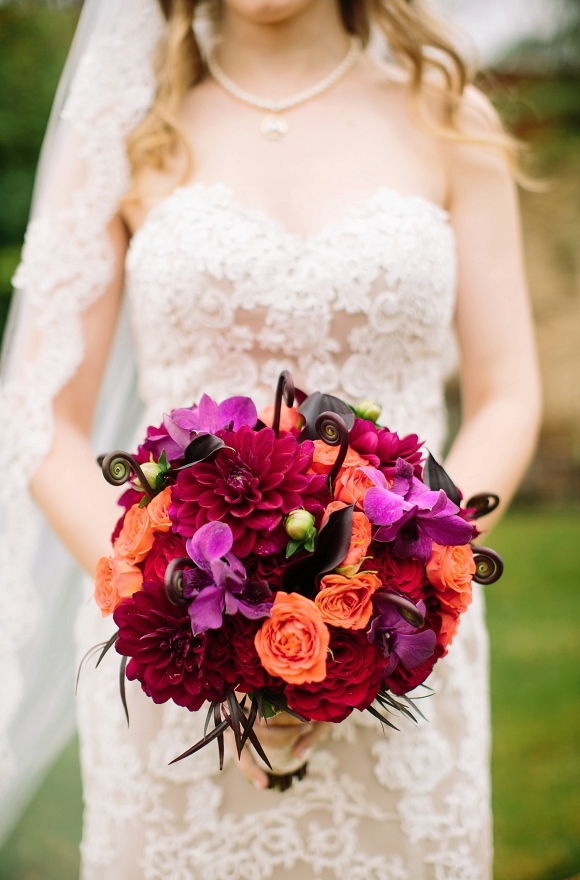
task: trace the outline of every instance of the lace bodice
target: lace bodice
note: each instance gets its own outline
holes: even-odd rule
[[[331,391],[353,402],[370,396],[383,406],[382,422],[401,433],[417,432],[434,449],[440,448],[444,432],[442,385],[448,363],[455,294],[456,263],[453,234],[445,211],[419,196],[404,196],[384,186],[361,207],[350,209],[341,220],[306,238],[290,233],[266,214],[240,205],[227,185],[197,185],[179,188],[153,210],[133,238],[127,258],[128,285],[140,375],[140,392],[154,421],[167,406],[189,405],[205,391],[218,400],[233,394],[251,394],[262,405],[270,402],[280,369],[288,368],[304,391]]]

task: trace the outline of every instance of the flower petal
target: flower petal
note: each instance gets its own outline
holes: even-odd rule
[[[371,523],[383,526],[389,526],[397,522],[401,517],[405,511],[405,501],[401,496],[387,490],[379,488],[372,487],[366,491],[364,503],[364,510],[367,517]],[[377,471],[374,473],[381,473]]]
[[[186,543],[187,551],[194,562],[201,568],[209,573],[211,569],[211,562],[225,556],[231,551],[233,543],[233,536],[230,527],[225,523],[217,521],[204,524]]]
[[[232,423],[232,430],[236,431],[243,425],[247,425],[252,428],[256,425],[258,414],[254,403],[249,397],[239,396],[235,396],[227,399],[220,403],[218,408],[220,427],[223,427]]]
[[[411,670],[419,666],[431,657],[434,651],[436,643],[436,636],[433,630],[426,630],[422,632],[413,634],[397,634],[395,637],[395,643],[394,650],[402,663],[407,669]]]
[[[217,629],[222,625],[225,589],[214,586],[208,586],[203,590],[191,604],[188,609],[192,624],[192,629],[195,634],[206,631],[208,629]]]

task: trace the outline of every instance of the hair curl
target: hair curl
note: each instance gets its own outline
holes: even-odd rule
[[[502,150],[515,168],[519,144],[500,129],[473,136],[461,130],[457,117],[466,88],[473,80],[474,73],[454,46],[445,28],[429,14],[420,0],[338,0],[342,21],[347,32],[358,37],[364,48],[369,42],[372,26],[376,25],[382,30],[396,59],[408,73],[410,105],[419,122],[432,133],[443,138],[496,147]],[[198,9],[205,6],[215,20],[219,19],[220,0],[158,0],[168,23],[156,57],[157,90],[155,99],[147,116],[128,137],[127,146],[134,182],[127,199],[138,197],[135,178],[142,169],[151,167],[162,170],[180,143],[185,149],[187,165],[182,178],[187,179],[192,170],[191,150],[177,118],[179,107],[187,92],[204,78],[207,71],[192,25]],[[424,98],[436,90],[442,109],[441,119],[436,119]]]

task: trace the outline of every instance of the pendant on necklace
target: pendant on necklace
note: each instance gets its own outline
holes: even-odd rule
[[[284,117],[276,113],[271,113],[265,116],[260,126],[260,133],[268,140],[275,141],[280,139],[289,131],[289,125]]]

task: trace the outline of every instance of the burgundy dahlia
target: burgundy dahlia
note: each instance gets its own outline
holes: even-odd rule
[[[287,536],[282,526],[283,517],[291,511],[303,506],[316,514],[321,513],[316,494],[324,487],[325,475],[309,474],[314,448],[310,440],[299,445],[292,434],[276,439],[273,429],[265,428],[257,432],[248,426],[243,426],[237,431],[217,431],[218,436],[226,443],[212,461],[199,463],[181,471],[172,492],[172,504],[169,512],[176,532],[188,538],[205,524],[212,521],[222,521],[230,527],[234,538],[233,551],[237,557],[244,557],[253,551],[259,555],[267,555],[281,550],[287,542]]]
[[[384,661],[380,647],[370,642],[363,631],[350,631],[340,630],[329,627],[330,631],[329,655],[327,661],[327,675],[323,682],[286,686],[285,691],[289,706],[304,717],[312,720],[338,722],[344,720],[356,708],[362,711],[370,705],[380,690],[384,666]]]
[[[413,466],[415,476],[421,479],[422,473],[421,461],[422,457],[421,449],[422,443],[414,433],[401,438],[398,434],[390,431],[386,428],[378,426],[374,422],[357,418],[349,434],[349,445],[362,456],[366,458],[372,466],[378,468],[389,478],[395,475],[397,458],[402,458]]]
[[[209,685],[201,671],[207,641],[204,635],[193,635],[187,609],[173,605],[167,597],[163,586],[156,583],[145,583],[142,591],[137,592],[118,606],[114,613],[114,619],[119,629],[119,636],[115,646],[118,653],[131,658],[127,666],[126,675],[129,680],[139,680],[143,690],[155,703],[163,703],[171,699],[178,705],[186,707],[191,711],[199,710],[204,701],[222,698]]]

